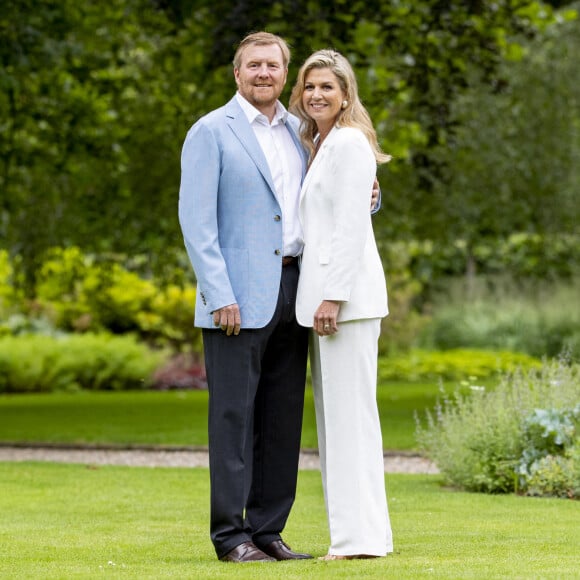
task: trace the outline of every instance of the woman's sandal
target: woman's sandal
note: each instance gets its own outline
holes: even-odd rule
[[[355,555],[340,555],[328,554],[317,559],[324,561],[342,560],[365,559],[369,559],[378,558],[379,556],[361,554]]]

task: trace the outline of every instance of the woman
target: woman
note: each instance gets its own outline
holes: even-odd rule
[[[392,536],[385,492],[382,441],[376,398],[377,357],[381,318],[388,314],[386,283],[375,241],[368,206],[368,192],[373,183],[377,163],[385,163],[391,158],[380,151],[371,121],[358,96],[355,76],[347,59],[333,50],[321,50],[310,56],[300,70],[290,101],[290,109],[301,118],[301,137],[310,154],[310,166],[302,187],[300,205],[304,246],[296,306],[298,323],[311,328],[311,363],[322,477],[331,542],[326,560],[383,556],[392,551]]]

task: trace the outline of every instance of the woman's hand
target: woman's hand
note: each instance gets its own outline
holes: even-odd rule
[[[371,211],[375,209],[379,200],[379,194],[380,190],[379,183],[377,177],[375,177],[371,194],[371,208],[370,206]]]
[[[334,301],[324,300],[317,309],[314,314],[313,329],[319,336],[329,336],[338,332],[337,319],[340,308],[340,302]]]

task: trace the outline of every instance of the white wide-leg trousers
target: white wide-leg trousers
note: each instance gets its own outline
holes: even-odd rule
[[[378,339],[380,332],[380,318],[339,323],[339,332],[329,337],[319,337],[311,332],[311,371],[313,384],[322,479],[330,534],[329,555],[354,555],[359,554],[382,556],[393,551],[392,533],[388,511],[384,479],[384,466],[382,440],[376,396]]]

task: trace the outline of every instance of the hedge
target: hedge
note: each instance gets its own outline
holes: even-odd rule
[[[0,393],[45,392],[60,390],[92,389],[109,390],[146,389],[151,385],[154,371],[162,365],[167,358],[167,353],[160,351],[154,351],[131,336],[113,336],[109,334],[84,334],[55,337],[38,335],[0,337]]]

